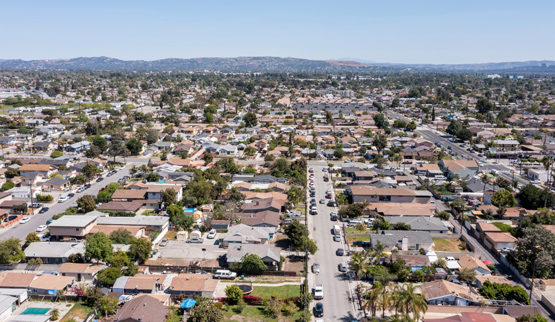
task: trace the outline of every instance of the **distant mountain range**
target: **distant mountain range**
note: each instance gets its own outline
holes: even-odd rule
[[[187,59],[171,58],[151,61],[137,60],[123,60],[107,57],[82,57],[70,59],[42,60],[0,60],[0,69],[37,69],[72,70],[108,70],[197,71],[207,70],[229,72],[366,72],[445,72],[512,73],[555,74],[555,61],[535,61],[468,64],[412,64],[378,63],[372,61],[352,58],[346,58],[334,60],[314,60],[294,58],[268,57],[205,58],[197,58]]]

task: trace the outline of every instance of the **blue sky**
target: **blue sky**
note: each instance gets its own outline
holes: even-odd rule
[[[0,59],[48,59],[105,56],[122,59],[138,59],[151,60],[167,58],[259,56],[294,57],[312,59],[333,59],[351,57],[379,62],[412,63],[475,63],[555,59],[554,21],[555,1],[499,1],[495,0],[475,1],[428,1],[400,0],[378,1],[371,0],[315,1],[304,0],[288,1],[221,1],[217,0],[199,1],[125,1],[121,0],[103,1],[2,1]]]

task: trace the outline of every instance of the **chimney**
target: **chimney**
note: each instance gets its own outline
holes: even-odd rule
[[[402,241],[401,250],[406,251],[408,250],[408,236],[403,236]]]

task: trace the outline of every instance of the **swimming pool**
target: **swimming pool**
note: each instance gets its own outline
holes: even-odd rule
[[[195,212],[196,208],[184,208],[184,212]]]
[[[49,308],[39,308],[31,307],[29,308],[28,308],[23,312],[20,314],[27,315],[44,315],[51,309]]]

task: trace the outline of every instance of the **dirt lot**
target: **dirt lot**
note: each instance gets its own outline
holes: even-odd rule
[[[286,271],[294,271],[298,274],[301,274],[304,270],[304,257],[291,256],[287,256],[285,261],[284,268],[282,268]]]
[[[466,243],[463,241],[456,239],[444,239],[434,238],[433,241],[435,245],[432,250],[438,251],[459,252],[469,252],[466,248]]]

